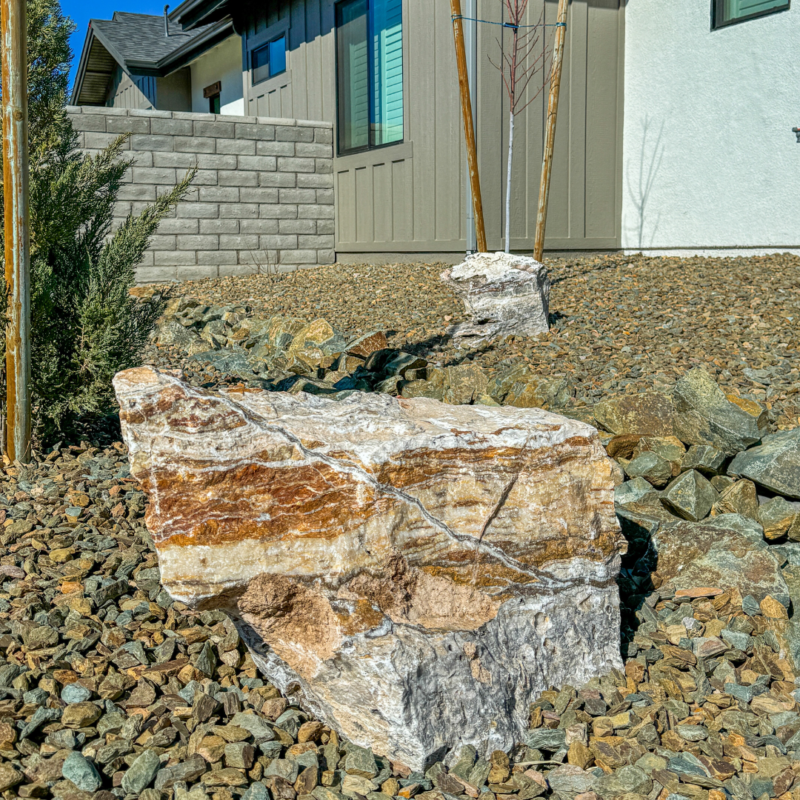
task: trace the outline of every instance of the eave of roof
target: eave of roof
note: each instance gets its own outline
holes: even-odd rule
[[[181,25],[184,30],[191,30],[199,26],[214,22],[229,16],[231,8],[231,0],[186,0],[169,16]]]
[[[207,50],[234,33],[232,20],[224,18],[201,33],[177,47],[172,51],[158,60],[146,59],[125,59],[101,29],[90,21],[73,88],[71,99],[72,104],[80,104],[80,99],[87,72],[87,68],[95,42],[99,43],[125,72],[132,76],[147,76],[163,77],[180,68]]]

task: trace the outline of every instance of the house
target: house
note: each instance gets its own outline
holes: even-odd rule
[[[791,129],[800,125],[795,89],[800,83],[800,60],[791,57],[791,46],[800,36],[800,9],[790,7],[791,0],[572,0],[570,6],[546,238],[546,250],[642,250],[655,253],[800,251],[800,195],[794,191],[800,150]],[[161,41],[150,57],[162,82],[191,50],[196,62],[218,58],[198,40],[225,26],[238,40],[241,101],[238,112],[250,116],[325,121],[334,125],[335,250],[338,260],[456,257],[474,244],[449,3],[443,0],[187,0],[168,17],[177,35],[193,37],[166,55]],[[497,0],[462,0],[486,227],[490,250],[503,248],[507,104],[496,62],[503,34],[503,4]],[[512,188],[511,249],[532,249],[547,104],[546,90],[516,119]],[[531,0],[526,25],[554,25],[557,0]],[[115,62],[132,77],[139,74],[142,50]],[[549,48],[554,27],[544,27],[538,48]],[[100,29],[93,35],[110,54],[109,35]],[[222,72],[206,69],[191,90]],[[101,101],[81,87],[77,103]],[[80,65],[93,57],[89,38]],[[192,110],[209,110],[193,100]],[[110,90],[102,102],[116,101]]]
[[[223,19],[185,31],[166,11],[163,17],[133,13],[115,12],[111,20],[91,20],[76,74],[71,103],[77,106],[104,106],[116,108],[147,109],[188,112],[206,112],[240,115],[244,110],[241,62],[241,38],[235,33],[230,18]]]

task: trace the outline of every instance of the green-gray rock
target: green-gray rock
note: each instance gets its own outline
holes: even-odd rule
[[[726,458],[725,453],[715,447],[707,445],[692,445],[686,453],[681,464],[681,469],[684,470],[694,469],[709,477],[719,474]]]
[[[734,455],[759,442],[767,431],[767,419],[765,410],[753,402],[726,395],[709,374],[700,367],[691,370],[678,381],[674,389],[675,415],[675,434],[687,445],[707,445],[714,446],[728,455]]]
[[[154,750],[146,749],[135,760],[122,778],[121,786],[127,794],[139,794],[150,785],[160,768],[161,764],[160,758]]]
[[[800,427],[792,430],[780,431],[764,437],[762,444],[736,456],[728,469],[729,475],[746,477],[758,484],[778,494],[795,499],[800,499]]]
[[[548,378],[535,374],[529,365],[519,364],[497,377],[490,385],[488,393],[500,403],[505,405],[523,408],[560,408],[566,404],[571,394],[570,386],[565,378]]]
[[[378,768],[373,754],[371,750],[350,744],[348,747],[343,763],[343,768],[345,772],[351,775],[355,775],[370,779],[374,777],[378,774]]]
[[[726,475],[715,475],[709,479],[713,487],[721,494],[734,483],[733,479]]]
[[[722,491],[719,498],[714,504],[712,511],[713,515],[738,514],[756,520],[758,515],[759,505],[756,486],[751,480],[740,480],[732,484]]]
[[[599,424],[616,435],[629,434],[662,437],[671,436],[674,432],[673,424],[674,410],[672,398],[657,392],[647,392],[642,394],[614,397],[600,402],[594,408],[594,416]]]
[[[479,365],[472,363],[466,363],[446,368],[445,390],[443,397],[443,401],[449,404],[466,404],[473,403],[477,397],[486,394],[488,387],[488,378]]]
[[[654,492],[653,486],[642,477],[636,477],[633,479],[625,482],[615,487],[614,494],[614,501],[616,506],[624,506],[638,501],[647,495]]]
[[[672,476],[672,468],[670,463],[653,451],[645,451],[627,464],[625,471],[630,478],[642,478],[657,488],[665,486]]]
[[[701,587],[713,587],[723,590],[738,589],[743,597],[752,594],[760,601],[769,594],[785,606],[789,605],[789,590],[769,545],[764,541],[761,527],[753,521],[739,515],[725,515],[698,522],[678,522],[661,526],[652,536],[650,558],[655,558],[649,566],[664,580],[659,590],[672,589],[677,590]]]
[[[634,793],[645,796],[649,794],[653,786],[652,781],[644,771],[636,766],[629,765],[622,767],[614,773],[601,777],[595,781],[593,790],[605,800],[627,794]]]
[[[70,781],[80,790],[86,792],[94,792],[98,790],[102,784],[102,780],[100,775],[92,763],[80,753],[76,751],[72,751],[67,755],[62,767],[62,774],[64,778]]]
[[[690,521],[698,521],[705,518],[710,512],[719,495],[707,479],[695,470],[688,470],[671,482],[662,495],[661,499],[665,506],[679,516]]]

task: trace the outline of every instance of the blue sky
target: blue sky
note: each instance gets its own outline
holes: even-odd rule
[[[158,15],[162,14],[165,0],[62,0],[62,11],[76,23],[77,28],[71,39],[71,44],[73,52],[73,76],[85,39],[89,20],[93,18],[102,19],[110,19],[114,11],[124,11]],[[179,6],[180,0],[173,0],[172,8]]]

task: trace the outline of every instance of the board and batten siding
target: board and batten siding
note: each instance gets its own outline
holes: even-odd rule
[[[336,248],[339,253],[400,252],[456,252],[466,248],[466,165],[450,12],[447,0],[403,0],[404,142],[335,158]],[[546,241],[547,249],[619,248],[620,235],[624,30],[624,0],[572,0],[570,9]],[[288,45],[286,72],[254,86],[246,70],[246,114],[336,121],[335,0],[280,0],[266,3],[236,24],[243,33],[244,64],[249,65],[251,50],[286,32]],[[489,249],[502,249],[508,107],[499,72],[488,61],[499,56],[497,40],[503,29],[493,25],[478,25],[478,126],[477,131],[484,208]],[[512,249],[532,249],[547,104],[546,91],[516,118],[512,213]],[[530,0],[529,23],[555,22],[557,0]],[[477,0],[479,18],[502,21],[503,5],[494,0]],[[550,46],[554,28],[548,28],[540,46]]]

